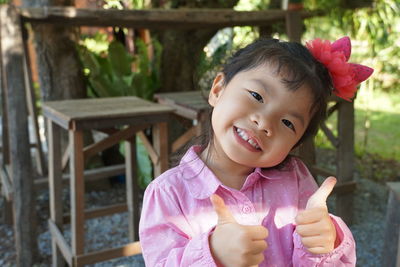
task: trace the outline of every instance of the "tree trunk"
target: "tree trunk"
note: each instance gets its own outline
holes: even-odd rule
[[[199,78],[195,75],[202,50],[212,37],[217,33],[217,29],[200,29],[202,30],[179,31],[173,30],[169,30],[161,32],[156,32],[163,47],[161,62],[161,85],[160,92],[189,91],[197,89]],[[171,2],[171,8],[232,8],[239,0],[215,1],[207,0],[203,1],[191,0],[175,0]],[[154,7],[160,7],[166,1],[155,0],[151,1]]]
[[[4,6],[0,7],[0,15],[1,21],[0,25],[2,41],[0,46],[2,62],[4,65],[2,69],[5,78],[4,103],[6,103],[6,111],[8,118],[9,140],[10,170],[9,174],[12,178],[14,228],[15,246],[17,257],[16,266],[32,266],[38,251],[36,240],[36,225],[35,202],[33,186],[33,180],[36,176],[32,171],[32,165],[30,156],[28,126],[28,113],[26,103],[26,95],[24,79],[24,48],[19,18],[16,9],[12,6]]]
[[[76,48],[76,40],[78,36],[77,29],[70,27],[57,26],[49,24],[33,25],[34,42],[37,58],[37,65],[39,76],[39,82],[41,90],[41,96],[43,101],[65,99],[84,98],[86,95],[86,88],[82,68]],[[74,0],[55,0],[51,1],[31,0],[23,0],[23,5],[27,7],[62,6],[74,6]]]

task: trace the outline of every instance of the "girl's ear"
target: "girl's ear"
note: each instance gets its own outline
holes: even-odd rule
[[[211,106],[214,107],[217,102],[217,101],[222,94],[223,91],[225,87],[224,84],[224,74],[220,72],[221,73],[218,73],[213,82],[212,87],[210,91],[208,101]]]

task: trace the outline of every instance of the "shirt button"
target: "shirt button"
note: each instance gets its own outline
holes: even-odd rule
[[[248,206],[244,206],[242,209],[242,211],[246,214],[250,213],[251,212],[251,208]]]

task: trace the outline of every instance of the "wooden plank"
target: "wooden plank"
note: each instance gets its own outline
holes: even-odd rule
[[[169,118],[170,114],[169,111],[165,113],[157,114],[158,115],[150,114],[133,115],[129,117],[124,117],[109,119],[111,118],[94,118],[86,120],[80,121],[74,120],[71,125],[71,129],[76,130],[82,130],[95,129],[106,128],[114,126],[136,125],[140,125],[144,123],[149,124],[153,124],[165,121]]]
[[[88,209],[84,211],[85,217],[84,215],[85,219],[86,220],[99,217],[111,215],[116,213],[120,213],[128,211],[128,207],[126,203],[121,203],[123,204],[117,204],[111,205],[104,207]],[[63,217],[63,224],[67,224],[71,222],[71,218],[70,214],[65,214]]]
[[[5,196],[6,200],[10,202],[13,201],[13,188],[9,175],[5,166],[2,166],[0,170],[1,183],[2,187],[3,196]]]
[[[54,237],[58,247],[60,248],[61,253],[64,257],[64,258],[69,265],[70,266],[72,266],[73,258],[71,249],[60,231],[54,223],[50,220],[48,222],[50,232],[52,237]],[[64,266],[62,265],[56,265],[53,261],[53,266]]]
[[[107,123],[107,125],[103,127],[99,123],[99,128],[107,128],[108,125],[115,126],[118,120],[129,119],[140,117],[142,123],[135,123],[137,124],[150,123],[151,119],[156,120],[158,116],[174,111],[171,107],[155,103],[132,96],[125,97],[118,97],[87,99],[79,99],[43,102],[43,113],[57,123],[67,129],[73,129],[73,121],[76,125],[88,121],[93,121]],[[88,129],[95,129],[93,126]]]
[[[172,147],[172,152],[175,152],[184,145],[190,140],[194,137],[196,136],[198,126],[193,126],[182,135],[173,142]]]
[[[93,252],[87,253],[83,255],[78,255],[76,259],[76,264],[77,266],[81,266],[89,264],[93,264],[98,262],[103,261],[109,260],[115,258],[131,256],[139,254],[142,252],[141,247],[139,242],[133,242],[126,245],[116,248],[109,249]]]
[[[321,130],[323,131],[325,135],[334,147],[338,148],[339,143],[338,139],[334,136],[333,132],[328,128],[325,122],[322,122],[320,125]]]
[[[68,143],[67,147],[66,147],[62,157],[62,165],[61,167],[63,171],[65,170],[68,164],[71,151],[71,145],[72,144]]]
[[[168,131],[167,123],[163,122],[157,124],[153,126],[153,146],[156,152],[159,156],[159,163],[154,165],[154,178],[158,176],[168,169],[169,165],[169,160]]]
[[[73,255],[84,254],[84,204],[85,200],[84,195],[84,184],[83,173],[84,169],[83,146],[83,131],[73,131],[69,130],[69,141],[71,145],[70,166],[71,179],[70,180],[71,225],[71,241],[72,251]]]
[[[2,41],[1,50],[4,72],[6,78],[8,122],[9,129],[10,151],[11,176],[14,197],[13,202],[15,223],[14,226],[15,247],[17,256],[16,265],[21,266],[29,266],[33,265],[34,257],[37,253],[36,234],[36,225],[35,200],[33,193],[32,165],[29,144],[28,122],[27,119],[28,113],[26,105],[26,99],[24,79],[24,53],[20,21],[20,18],[15,8],[10,5],[0,5],[0,26]]]
[[[54,226],[62,232],[63,226],[63,209],[62,205],[63,201],[62,196],[62,188],[61,149],[61,128],[50,120],[47,118],[48,140],[49,176],[48,182],[49,188],[50,214],[50,220]],[[53,266],[62,266],[64,262],[62,256],[62,252],[57,245],[57,237],[52,235],[52,260]]]
[[[48,23],[57,24],[65,26],[113,26],[133,28],[162,29],[170,28],[177,29],[191,29],[214,28],[220,28],[238,26],[266,26],[278,21],[284,21],[287,12],[283,10],[241,11],[237,11],[230,9],[152,9],[142,10],[90,9],[82,9],[71,7],[48,7],[44,8],[20,8],[20,12],[24,21],[34,23]],[[322,15],[321,11],[308,12],[303,10],[299,15],[304,19],[310,17]]]
[[[85,182],[93,181],[123,174],[125,173],[125,164],[116,164],[118,165],[114,165],[102,167],[94,169],[86,170],[84,172],[84,178]],[[48,182],[48,178],[42,178],[34,180],[34,183],[36,187],[36,188],[41,189],[45,188],[46,185],[47,187]],[[69,183],[70,175],[68,174],[63,174],[62,177],[62,184],[65,185]]]
[[[126,188],[128,212],[129,236],[131,242],[139,240],[139,236],[138,232],[140,215],[139,208],[139,189],[136,172],[136,138],[135,136],[125,141],[125,154],[126,176]]]
[[[25,55],[24,60],[24,76],[26,92],[26,100],[28,109],[32,124],[34,140],[34,144],[36,149],[35,154],[37,169],[39,175],[45,175],[47,172],[47,168],[45,163],[42,145],[39,132],[38,117],[38,113],[36,105],[36,99],[34,90],[33,85],[33,81],[31,71],[31,63],[29,55],[29,51],[27,45],[27,40],[28,38],[27,33],[27,29],[24,28],[24,25],[22,25],[24,40],[23,39],[24,55]]]
[[[127,139],[134,135],[135,135],[136,132],[146,128],[147,127],[149,127],[149,125],[145,125],[141,126],[129,126],[129,127],[109,136],[106,138],[96,143],[90,145],[84,148],[84,156],[85,160],[87,160],[92,156],[118,143],[123,140]]]
[[[159,160],[159,156],[155,150],[154,149],[150,142],[143,132],[144,131],[139,131],[137,134],[138,138],[139,137],[143,144],[150,157],[150,158],[153,163],[154,164],[158,164]]]
[[[339,103],[338,110],[338,136],[339,144],[337,148],[337,177],[340,183],[345,183],[353,180],[354,164],[354,103],[352,102],[343,101]],[[347,224],[351,225],[353,221],[353,194],[340,194],[336,199],[336,212]]]
[[[10,163],[9,139],[8,124],[7,100],[8,96],[7,97],[6,80],[6,76],[4,66],[4,60],[3,56],[2,41],[6,39],[2,37],[3,32],[0,28],[0,75],[1,97],[2,111],[1,115],[2,125],[2,164],[6,165]],[[0,17],[0,26],[1,28],[2,23]]]
[[[285,15],[286,19],[286,32],[288,36],[290,41],[295,42],[301,42],[301,38],[303,31],[302,11],[288,10]]]
[[[400,204],[400,182],[391,182],[387,184],[389,191],[389,195],[387,205],[385,227],[384,245],[382,251],[382,266],[394,267],[399,266],[400,262],[399,253],[400,249],[399,245],[400,235],[400,212],[399,208]]]

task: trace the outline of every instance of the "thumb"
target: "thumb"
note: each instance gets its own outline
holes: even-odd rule
[[[309,209],[319,207],[326,207],[326,201],[328,197],[332,191],[337,181],[336,178],[331,176],[326,179],[325,180],[315,193],[310,197],[307,203],[306,209]]]
[[[218,224],[235,223],[237,223],[232,214],[229,210],[227,206],[225,204],[223,199],[219,196],[215,194],[213,194],[210,198],[210,199],[215,210],[218,216]]]

